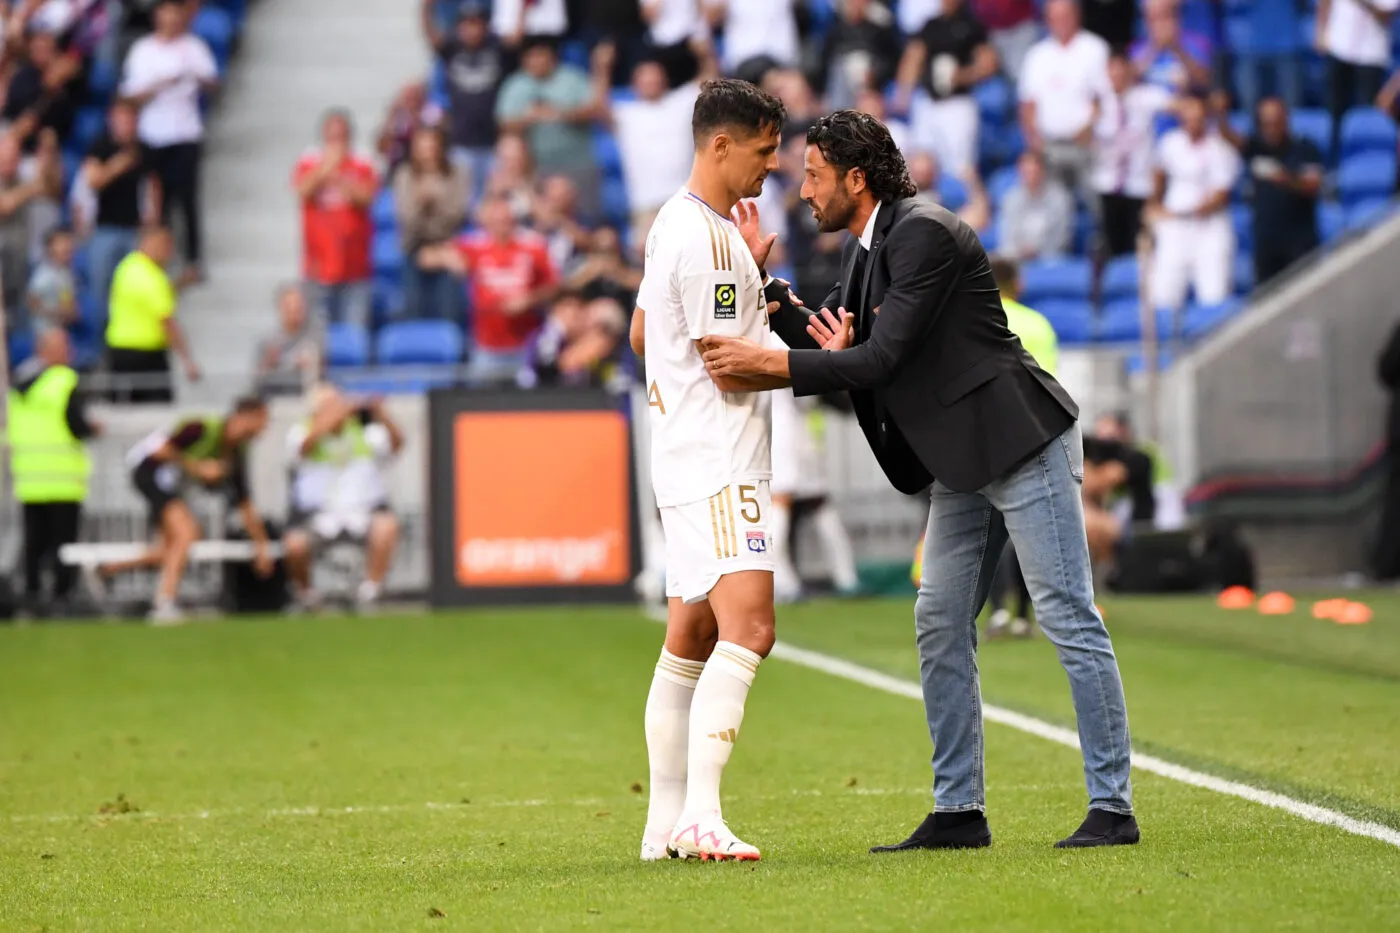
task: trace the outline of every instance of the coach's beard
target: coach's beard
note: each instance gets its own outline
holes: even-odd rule
[[[817,223],[819,232],[824,233],[838,232],[847,229],[855,212],[856,206],[854,200],[846,197],[841,191],[833,195],[825,210],[819,208],[814,201],[807,201]]]

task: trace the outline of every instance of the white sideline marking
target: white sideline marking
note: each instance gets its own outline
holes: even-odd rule
[[[1279,794],[1193,770],[1154,756],[1133,752],[1132,767],[1185,784],[1281,810],[1315,823],[1336,827],[1346,832],[1400,847],[1400,831],[1377,823],[1360,820],[1342,813]],[[899,678],[835,657],[780,642],[775,645],[770,656],[891,694],[923,701],[920,684]],[[985,720],[1003,725],[1076,750],[1080,744],[1076,732],[995,705],[983,704],[983,716]]]

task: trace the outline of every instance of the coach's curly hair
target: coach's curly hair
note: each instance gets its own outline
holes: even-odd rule
[[[859,168],[864,172],[867,185],[878,200],[886,203],[916,195],[917,189],[911,179],[906,162],[887,128],[872,116],[853,110],[840,110],[819,118],[808,130],[807,143],[818,147],[824,158],[843,172],[852,168]]]

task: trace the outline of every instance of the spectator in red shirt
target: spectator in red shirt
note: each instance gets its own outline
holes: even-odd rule
[[[508,199],[499,195],[487,195],[480,210],[481,230],[462,237],[453,243],[420,249],[417,262],[423,270],[447,269],[464,276],[471,274],[471,299],[474,341],[468,369],[468,382],[476,386],[512,383],[525,361],[528,340],[540,324],[539,307],[553,298],[558,289],[559,274],[551,261],[545,239],[537,233],[518,227]]]
[[[975,16],[986,28],[1003,70],[1014,84],[1019,78],[1020,67],[1031,47],[1039,38],[1039,28],[1036,18],[1036,7],[1032,0],[972,0],[971,6]]]
[[[331,321],[348,321],[364,326],[369,322],[372,289],[370,249],[372,226],[369,208],[378,187],[378,175],[370,161],[351,152],[352,128],[348,114],[334,110],[322,120],[322,146],[306,153],[298,162],[292,180],[302,204],[304,247],[304,273],[313,302]]]

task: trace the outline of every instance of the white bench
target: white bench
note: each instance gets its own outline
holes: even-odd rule
[[[59,559],[63,564],[89,567],[139,558],[149,550],[150,545],[137,542],[104,542],[100,543],[75,543],[62,546],[59,551]],[[255,551],[252,541],[214,540],[198,540],[191,547],[187,559],[192,563],[248,562],[253,559]],[[269,545],[269,555],[274,559],[282,556],[282,545],[272,541]]]

